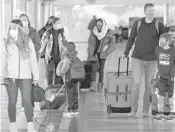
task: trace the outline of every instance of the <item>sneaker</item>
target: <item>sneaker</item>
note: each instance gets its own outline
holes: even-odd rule
[[[156,115],[152,117],[154,118],[152,119],[161,120],[162,120],[162,116],[158,115]]]
[[[27,125],[27,129],[28,131],[26,132],[37,132],[34,126],[33,122],[29,122]]]
[[[136,113],[132,112],[131,113],[130,112],[128,116],[131,117],[136,117]]]
[[[18,132],[17,129],[17,127],[16,122],[12,122],[14,123],[10,123],[10,132]]]
[[[149,114],[145,112],[143,112],[142,116],[145,117],[149,117]]]
[[[91,84],[91,86],[89,90],[89,91],[94,92],[96,92],[96,86],[97,88],[96,83],[96,81],[93,81]]]
[[[166,121],[167,120],[174,120],[174,117],[171,115],[166,116],[164,117]]]

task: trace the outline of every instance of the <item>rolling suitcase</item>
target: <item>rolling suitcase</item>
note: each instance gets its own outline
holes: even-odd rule
[[[129,66],[129,58],[127,58],[127,68],[126,72],[120,72],[120,68],[121,58],[119,58],[118,65],[118,72],[109,72],[106,74],[107,78],[107,88],[105,90],[105,95],[107,110],[108,116],[111,113],[130,113],[131,111],[131,96],[132,80],[131,75],[130,75],[128,70]]]

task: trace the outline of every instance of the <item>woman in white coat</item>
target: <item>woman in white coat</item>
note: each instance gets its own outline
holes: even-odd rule
[[[16,119],[16,107],[18,91],[18,87],[22,92],[22,99],[24,106],[24,110],[28,124],[28,132],[36,132],[33,122],[33,109],[31,100],[32,80],[34,84],[38,83],[39,77],[38,65],[37,63],[36,54],[33,43],[32,42],[30,38],[24,32],[22,28],[22,24],[20,20],[12,20],[8,27],[7,34],[5,42],[2,46],[2,64],[1,75],[6,83],[7,85],[7,92],[9,101],[8,106],[8,112],[10,123],[10,132],[17,132]]]

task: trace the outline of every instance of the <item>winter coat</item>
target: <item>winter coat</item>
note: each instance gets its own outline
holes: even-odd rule
[[[34,27],[29,26],[29,34],[28,35],[31,39],[34,45],[36,51],[38,52],[39,51],[41,47],[41,43],[39,35],[37,31],[35,30],[37,29],[32,28]]]
[[[25,59],[23,58],[21,53],[20,53],[18,48],[15,43],[14,45],[13,43],[8,45],[6,49],[5,44],[5,42],[2,46],[2,53],[3,51],[1,70],[1,76],[5,78],[20,79],[28,79],[39,80],[39,71],[36,57],[36,53],[35,50],[34,45],[30,39],[29,44],[29,49],[30,47],[29,56]]]
[[[29,34],[28,35],[31,39],[34,45],[37,57],[37,61],[39,61],[39,56],[38,51],[39,51],[41,47],[41,43],[39,35],[37,31],[35,30],[37,29],[32,28],[34,27],[29,26]]]
[[[46,62],[48,62],[51,58],[51,54],[53,45],[54,37],[52,33],[52,28],[49,29],[44,33],[42,38],[41,41],[41,46],[40,53],[43,52],[44,52]],[[64,49],[64,46],[67,42],[64,37],[58,37],[58,41],[59,47],[60,56],[57,57],[61,58],[61,54]]]
[[[116,46],[115,37],[114,36],[109,34],[108,32],[105,37],[101,40],[100,49],[99,47],[100,58],[104,59],[108,58],[106,57],[115,50],[115,44]]]
[[[88,54],[88,61],[97,61],[97,57],[98,56],[94,55],[94,51],[96,46],[96,36],[94,35],[93,30],[96,24],[96,20],[91,20],[89,24],[88,25],[88,30],[90,30],[90,35],[88,39],[88,52],[87,50]]]
[[[106,59],[108,55],[114,51],[115,49],[115,44],[116,44],[115,40],[115,36],[111,35],[107,25],[105,21],[103,19],[103,23],[102,28],[100,33],[97,28],[98,27],[94,27],[93,32],[96,37],[96,41],[97,39],[95,46],[94,54],[95,56],[98,52],[99,53],[99,57],[102,59]]]

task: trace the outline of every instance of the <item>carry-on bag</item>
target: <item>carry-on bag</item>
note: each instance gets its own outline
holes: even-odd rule
[[[121,59],[123,58],[119,58],[118,63],[118,72],[109,72],[106,74],[107,82],[107,88],[105,90],[105,97],[106,101],[107,111],[108,114],[113,113],[127,113],[131,112],[131,96],[132,80],[130,72],[128,71],[129,67],[129,57],[127,57],[127,67],[126,72],[120,72],[120,67]]]

